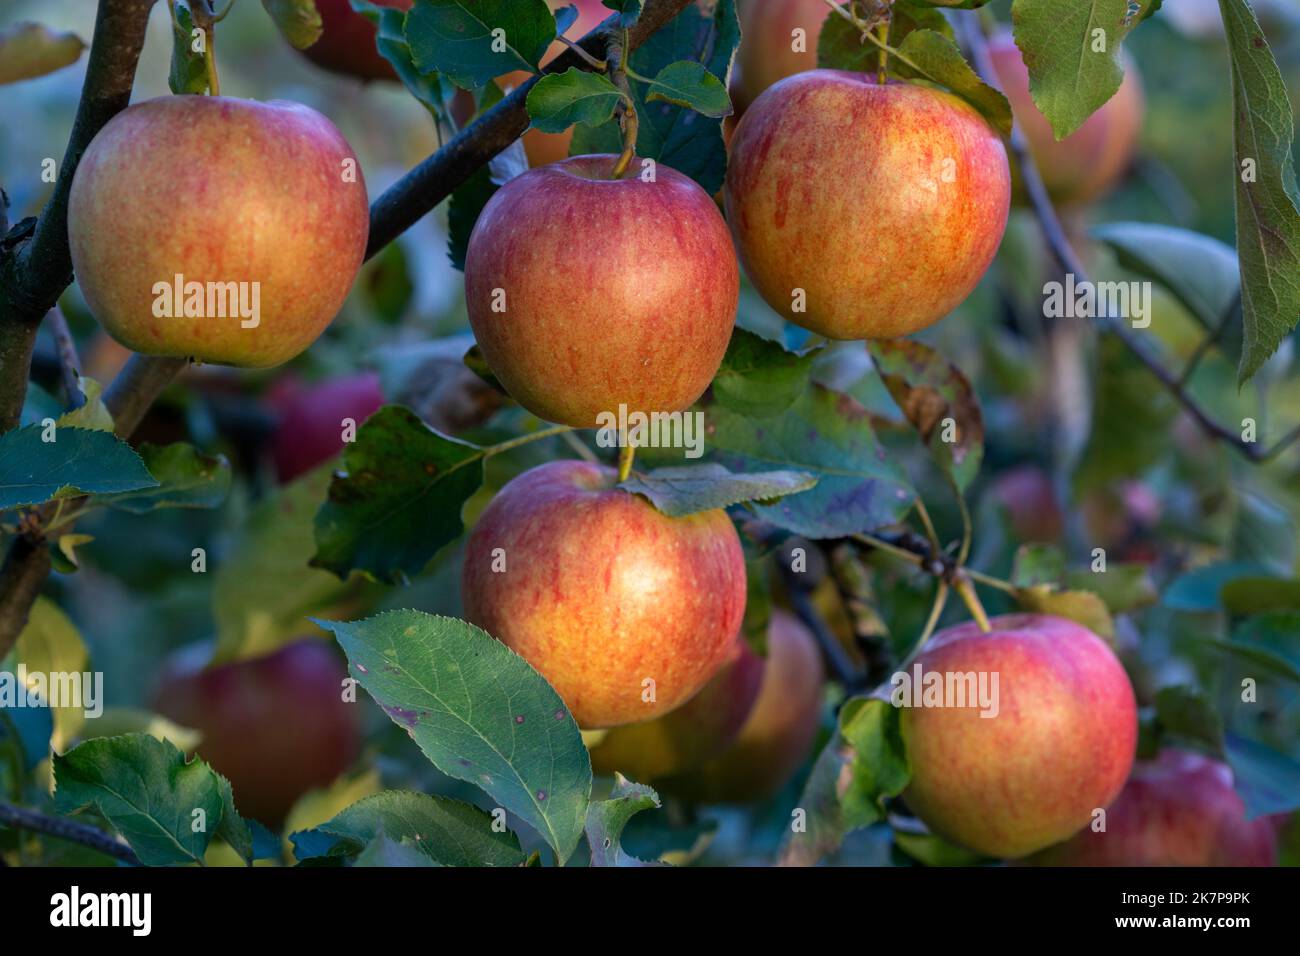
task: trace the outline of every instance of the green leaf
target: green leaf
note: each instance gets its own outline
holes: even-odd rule
[[[360,800],[321,825],[291,834],[295,856],[300,860],[329,856],[353,856],[363,852],[377,837],[384,836],[403,846],[415,849],[429,861],[448,866],[519,866],[525,861],[517,837],[508,831],[494,832],[493,817],[476,807],[447,797],[406,791],[386,791]]]
[[[77,627],[52,600],[42,596],[37,598],[30,612],[28,621],[18,638],[15,648],[16,661],[25,664],[28,674],[57,675],[82,675],[82,681],[90,671],[89,651]],[[85,727],[87,706],[84,695],[90,688],[84,687],[81,702],[51,708],[53,720],[53,746],[63,750]],[[101,708],[104,703],[102,696],[96,702]]]
[[[267,654],[311,629],[306,616],[317,613],[355,593],[357,582],[345,582],[330,572],[308,566],[315,549],[314,517],[331,481],[331,466],[325,465],[301,477],[262,499],[233,534],[222,560],[218,563],[212,591],[212,609],[218,633],[213,662],[222,663]]]
[[[663,163],[694,179],[711,196],[721,188],[725,176],[726,154],[720,119],[703,116],[691,109],[663,101],[647,101],[645,84],[633,83],[632,94],[640,121],[636,149],[637,158]],[[711,18],[704,15],[696,4],[688,4],[674,19],[650,36],[630,57],[630,67],[641,76],[653,77],[672,64],[687,59],[702,63],[712,75],[725,84],[741,33],[734,0],[718,0]],[[576,126],[569,154],[620,153],[623,138],[615,120],[595,128]]]
[[[1197,689],[1184,685],[1164,687],[1157,692],[1155,704],[1157,725],[1161,738],[1172,737],[1178,741],[1196,744],[1222,757],[1224,751],[1224,731],[1222,719],[1205,696]]]
[[[684,60],[671,64],[660,71],[651,84],[646,96],[646,102],[662,101],[688,108],[706,116],[717,118],[731,115],[734,111],[725,85],[701,63],[697,61]]]
[[[929,346],[909,339],[895,339],[867,343],[867,348],[892,398],[928,447],[934,459],[960,492],[964,491],[977,474],[983,457],[984,425],[978,400],[965,374]]]
[[[235,805],[232,785],[228,779],[215,771],[211,771],[216,781],[222,804],[222,815],[216,834],[230,846],[250,866],[255,854],[253,832],[249,823],[240,816]]]
[[[1245,615],[1280,610],[1300,610],[1300,580],[1255,576],[1244,576],[1225,582],[1219,591],[1222,605],[1235,615]]]
[[[1075,491],[1083,492],[1137,476],[1161,458],[1170,441],[1170,426],[1177,412],[1177,405],[1173,398],[1155,383],[1150,373],[1116,336],[1106,336],[1099,343],[1097,383],[1093,403],[1091,432],[1074,477]]]
[[[1094,572],[1089,569],[1072,569],[1066,574],[1064,583],[1067,587],[1096,593],[1103,601],[1110,612],[1115,614],[1126,613],[1154,604],[1159,596],[1152,578],[1150,566],[1139,562],[1108,564],[1104,572]]]
[[[416,67],[423,73],[439,72],[464,89],[474,89],[503,74],[516,70],[537,71],[542,57],[556,36],[556,20],[543,0],[418,0],[406,16],[405,33]]]
[[[51,738],[54,731],[53,716],[50,708],[26,706],[10,706],[0,697],[0,759],[0,781],[15,790],[25,784],[25,780],[13,780],[7,773],[12,758],[23,774],[28,774],[50,756]]]
[[[478,785],[505,808],[537,829],[563,863],[572,853],[581,836],[592,783],[590,760],[576,724],[553,688],[525,661],[479,628],[456,619],[399,609],[357,622],[318,622],[335,634],[348,657],[351,673],[398,725],[404,727],[436,767],[446,775]]]
[[[850,396],[813,384],[780,417],[755,420],[718,405],[706,411],[706,433],[712,437],[709,446],[714,459],[734,471],[747,472],[777,469],[813,474],[818,480],[814,489],[754,509],[759,517],[783,528],[813,538],[833,538],[876,529],[900,521],[910,508],[915,494],[897,461],[886,455],[871,426],[869,413]]]
[[[632,28],[643,13],[644,0],[603,0],[604,6],[620,14],[618,25],[624,29]]]
[[[65,814],[92,806],[114,826],[146,865],[167,865],[199,862],[222,822],[224,803],[218,776],[201,760],[186,762],[184,754],[169,742],[141,734],[88,740],[67,753],[53,757],[56,810]]]
[[[12,430],[0,436],[0,510],[42,503],[57,496],[64,497],[77,493],[110,494],[155,487],[159,484],[150,474],[142,460],[129,445],[107,432],[75,427],[55,427],[52,431],[54,441],[42,441],[46,430],[37,424]]]
[[[385,406],[363,424],[343,454],[343,472],[336,474],[329,488],[329,497],[315,517],[317,551],[310,564],[342,576],[359,569],[379,580],[394,582],[418,573],[441,548],[462,534],[461,506],[482,485],[484,449],[443,435],[427,427],[411,410],[398,406]]]
[[[1276,610],[1257,614],[1242,622],[1233,632],[1231,641],[1210,640],[1206,643],[1254,667],[1263,667],[1269,675],[1300,684],[1300,610]]]
[[[212,39],[206,32],[197,27],[189,0],[174,0],[175,20],[172,31],[172,51],[168,83],[172,94],[202,94],[208,91],[209,82],[204,52],[193,49],[200,41],[195,31],[202,35],[201,45],[205,47]]]
[[[385,868],[402,867],[432,867],[441,865],[419,850],[410,837],[400,842],[393,841],[381,830],[355,858],[353,865],[357,867],[381,867]]]
[[[114,426],[112,416],[102,399],[102,385],[96,380],[84,377],[80,381],[86,402],[78,408],[57,416],[57,425],[77,427],[109,432],[113,432]]]
[[[616,772],[614,787],[608,799],[591,802],[587,809],[585,829],[591,855],[590,865],[594,867],[642,867],[662,864],[640,860],[629,855],[621,846],[622,833],[631,818],[641,811],[660,808],[661,803],[657,792],[648,786],[630,782]]]
[[[297,49],[304,49],[315,43],[320,37],[323,31],[323,24],[314,0],[262,0],[263,6],[284,38]]]
[[[1045,544],[1027,544],[1019,547],[1015,554],[1010,582],[1018,588],[1027,588],[1039,585],[1058,585],[1062,582],[1065,572],[1065,561],[1063,553],[1056,546]]]
[[[1114,643],[1115,635],[1113,620],[1106,604],[1098,594],[1082,590],[1061,590],[1049,585],[1037,585],[1029,587],[1016,588],[1012,595],[1022,609],[1029,612],[1056,616],[1077,622],[1109,642]]]
[[[618,485],[625,490],[642,495],[650,500],[658,510],[672,517],[679,517],[750,501],[769,503],[779,498],[804,491],[816,485],[817,477],[808,473],[786,471],[734,474],[720,464],[695,465],[667,467],[633,475]]]
[[[1237,578],[1258,576],[1262,570],[1257,563],[1233,561],[1217,563],[1194,569],[1179,576],[1166,589],[1162,597],[1162,604],[1166,607],[1177,611],[1190,612],[1214,612],[1222,606],[1221,591],[1229,582]]]
[[[1295,136],[1294,117],[1285,82],[1251,7],[1243,0],[1219,0],[1232,61],[1232,85],[1234,108],[1234,140],[1237,169],[1235,191],[1237,248],[1241,272],[1244,339],[1237,384],[1248,382],[1300,321],[1300,197],[1291,150]],[[1251,164],[1253,176],[1246,176],[1245,164]]]
[[[1226,755],[1234,773],[1234,784],[1245,805],[1248,820],[1268,815],[1289,813],[1300,807],[1300,763],[1289,756],[1251,740],[1230,734],[1226,740]]]
[[[533,127],[544,132],[559,133],[576,124],[596,126],[609,121],[623,95],[608,77],[571,67],[562,74],[549,74],[542,77],[527,94],[526,105]]]
[[[909,32],[899,47],[891,71],[905,77],[914,76],[939,84],[966,101],[977,110],[1004,136],[1009,136],[1012,128],[1012,115],[1009,102],[999,90],[985,83],[964,58],[955,43],[942,33],[933,30],[923,29]]]
[[[55,31],[37,23],[23,21],[10,25],[0,32],[0,84],[7,84],[48,74],[76,62],[86,45],[78,36],[70,32]]]
[[[713,397],[722,406],[749,417],[770,417],[784,411],[799,397],[808,383],[811,366],[818,353],[812,350],[801,354],[787,351],[780,343],[765,339],[738,326],[733,332],[727,351],[712,384]]]
[[[423,73],[416,66],[405,33],[406,12],[401,9],[379,6],[366,0],[351,0],[352,9],[377,25],[376,49],[393,67],[396,74],[408,91],[441,123],[453,125],[448,104],[459,88],[436,72]]]
[[[1030,90],[1034,103],[1048,119],[1058,140],[1074,132],[1118,91],[1124,75],[1118,58],[1123,40],[1153,6],[1153,0],[1013,0],[1012,17],[1015,39],[1030,75]]]
[[[134,514],[144,514],[161,508],[186,508],[207,509],[216,508],[224,502],[231,486],[231,468],[225,456],[205,456],[190,444],[180,443],[162,446],[145,443],[139,447],[139,453],[146,466],[158,483],[156,487],[147,490],[95,496],[91,501]]]

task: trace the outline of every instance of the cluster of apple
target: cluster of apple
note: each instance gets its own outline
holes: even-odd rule
[[[830,339],[886,338],[923,330],[953,310],[979,282],[1002,240],[1014,186],[1006,152],[998,133],[965,100],[932,87],[797,64],[784,79],[762,71],[786,68],[791,17],[804,17],[813,38],[827,10],[820,1],[749,4],[739,80],[745,110],[731,137],[723,215],[696,182],[665,166],[614,176],[615,156],[580,156],[543,164],[505,183],[483,209],[469,242],[464,283],[471,326],[493,372],[520,404],[541,418],[587,429],[615,408],[680,412],[700,398],[719,367],[735,322],[740,262],[764,299],[788,320]],[[592,763],[696,800],[741,801],[773,794],[805,760],[820,721],[823,678],[820,651],[804,627],[781,610],[772,615],[765,660],[740,638],[747,579],[739,535],[724,510],[671,518],[617,485],[613,469],[574,460],[542,465],[508,482],[483,512],[469,538],[461,583],[466,615],[534,665],[559,692],[581,727],[593,731]],[[136,351],[247,366],[278,365],[305,349],[337,312],[360,266],[368,237],[366,192],[351,148],[328,121],[304,107],[188,95],[133,105],[108,124],[84,156],[73,187],[68,220],[75,268],[89,306],[114,336]],[[1000,715],[990,720],[966,709],[906,709],[901,724],[912,773],[906,804],[937,833],[991,857],[1022,858],[1074,836],[1119,795],[1132,770],[1138,722],[1132,687],[1110,647],[1082,626],[1056,618],[1018,615],[995,619],[990,632],[965,624],[934,636],[917,659],[928,671],[1001,674]],[[183,277],[253,277],[260,283],[263,316],[255,327],[153,306],[154,285]],[[373,53],[373,28],[338,0],[319,0],[327,32],[309,56],[332,68],[377,78],[390,71]],[[1133,130],[1102,129],[1100,153],[1082,158],[1075,186],[1092,196],[1126,164]],[[199,686],[169,699],[178,719],[201,724]],[[998,52],[1003,77],[1015,102],[1018,56]],[[346,743],[321,762],[333,767],[355,750],[355,729],[339,726]],[[297,781],[268,798],[267,815],[280,816]],[[609,12],[595,0],[578,4],[590,27]],[[534,159],[557,143],[532,140]]]

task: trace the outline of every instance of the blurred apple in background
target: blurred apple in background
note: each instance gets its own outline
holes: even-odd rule
[[[1011,468],[997,476],[990,484],[985,494],[1005,516],[1010,530],[1017,543],[1052,543],[1060,540],[1064,530],[1064,519],[1050,477],[1044,469],[1035,464],[1026,464]]]
[[[322,640],[305,637],[266,656],[205,668],[210,648],[198,644],[182,650],[167,661],[155,699],[155,709],[165,717],[203,734],[196,753],[231,781],[236,805],[240,813],[272,826],[280,822],[296,800],[308,790],[328,785],[354,762],[362,746],[358,706],[342,700],[346,668],[333,647]]]
[[[344,446],[344,420],[351,419],[358,427],[384,403],[378,374],[362,373],[307,385],[293,375],[282,377],[267,393],[266,400],[278,417],[273,439],[273,454],[278,480],[287,482],[335,456]]]
[[[737,115],[741,113],[767,88],[785,77],[817,67],[817,45],[822,25],[832,10],[823,0],[750,0],[741,10],[742,39],[737,53],[730,90]]]
[[[1274,866],[1277,861],[1277,822],[1271,818],[1246,819],[1244,804],[1234,788],[1232,771],[1226,764],[1196,753],[1166,748],[1155,760],[1136,763],[1128,783],[1106,812],[1104,833],[1085,828],[1068,841],[1025,861],[1038,865],[1091,866]]]
[[[315,64],[332,72],[356,77],[365,80],[382,80],[399,81],[394,68],[379,53],[376,47],[376,27],[366,17],[352,9],[349,0],[315,0],[322,22],[322,34],[316,43],[300,52]],[[414,0],[372,0],[378,6],[409,10]]]

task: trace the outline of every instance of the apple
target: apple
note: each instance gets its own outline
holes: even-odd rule
[[[729,343],[738,301],[739,272],[725,222],[709,195],[690,178],[659,164],[651,181],[637,174],[611,179],[617,156],[593,154],[526,171],[503,185],[485,206],[470,237],[464,272],[469,321],[489,367],[515,400],[540,418],[581,428],[597,427],[602,413],[673,412],[688,408],[709,386]]]
[[[762,0],[744,5],[741,14],[741,43],[737,52],[731,87],[734,108],[741,113],[764,91],[779,80],[817,67],[817,45],[822,26],[831,11],[825,0]],[[802,34],[796,37],[795,30],[803,30]]]
[[[946,706],[903,706],[899,723],[913,775],[903,797],[910,809],[939,836],[991,857],[1023,857],[1067,838],[1091,822],[1095,810],[1107,807],[1122,789],[1134,759],[1138,723],[1134,693],[1122,666],[1105,642],[1080,624],[1051,616],[1015,614],[994,618],[988,634],[971,621],[933,635],[908,671],[945,675],[972,674],[987,681],[996,706],[987,710],[945,698]]]
[[[1108,192],[1120,179],[1130,166],[1136,150],[1143,114],[1143,97],[1141,81],[1136,67],[1129,57],[1123,55],[1124,78],[1118,91],[1072,134],[1058,142],[1047,118],[1038,109],[1031,97],[1028,70],[1011,34],[1003,32],[990,41],[989,49],[998,80],[1024,133],[1036,165],[1053,200],[1062,204],[1085,204]]]
[[[705,686],[733,652],[746,601],[745,567],[739,537],[724,510],[714,510],[678,518],[663,515],[644,498],[616,488],[615,470],[583,461],[554,461],[532,469],[510,480],[483,511],[467,540],[461,591],[466,617],[528,660],[555,688],[583,729],[601,729],[651,719],[682,705]]]
[[[306,385],[294,375],[276,383],[267,395],[268,403],[277,414],[278,418],[272,442],[274,460],[279,481],[285,483],[335,456],[344,448],[343,421],[350,418],[358,426],[385,403],[378,374],[362,373]]]
[[[311,789],[326,786],[346,770],[357,757],[362,743],[358,710],[341,698],[348,673],[332,647],[321,639],[305,638],[285,645],[269,655],[205,668],[208,648],[195,644],[174,655],[165,666],[153,704],[159,713],[202,734],[196,753],[231,781],[236,805],[240,812],[270,825],[278,824],[298,798]]]
[[[1060,541],[1064,528],[1064,518],[1050,477],[1040,466],[1028,464],[1012,468],[998,475],[991,484],[987,492],[990,499],[1005,513],[1010,530],[1018,543],[1051,543]]]
[[[750,650],[743,638],[737,636],[729,659],[698,694],[677,708],[655,719],[612,729],[590,750],[594,772],[610,775],[618,771],[631,780],[648,783],[661,777],[692,769],[724,751],[736,739],[756,703],[765,667],[761,658]]]
[[[1226,764],[1194,752],[1165,748],[1154,760],[1138,762],[1120,795],[1107,810],[1104,832],[1094,831],[1090,825],[1065,842],[1025,861],[1034,865],[1098,866],[1275,866],[1277,862],[1277,828],[1274,820],[1266,817],[1247,820],[1244,805],[1233,786],[1233,773]]]
[[[821,653],[811,633],[785,610],[775,609],[768,629],[768,657],[762,663],[762,680],[757,699],[735,742],[725,752],[696,769],[656,783],[666,793],[701,803],[748,803],[767,799],[782,790],[809,756],[821,719],[825,675]]]
[[[369,19],[353,10],[349,0],[314,0],[322,22],[322,34],[316,42],[300,52],[315,64],[329,71],[366,80],[383,80],[398,81],[398,77],[392,65],[378,52],[376,44],[376,27]],[[414,0],[373,0],[377,6],[409,10]]]
[[[90,144],[76,170],[69,198],[68,229],[74,271],[90,310],[114,338],[135,352],[246,367],[269,367],[288,361],[308,348],[338,313],[360,268],[367,242],[369,215],[365,185],[354,151],[326,117],[300,104],[190,95],[161,97],[128,107],[107,123]]]
[[[865,74],[819,69],[786,78],[762,93],[740,119],[733,137],[725,189],[726,214],[749,278],[770,306],[794,323],[832,339],[890,338],[924,329],[947,315],[972,291],[990,264],[1005,231],[1010,199],[1010,177],[1005,148],[998,134],[973,107],[950,93],[915,84],[892,81],[882,84]]]

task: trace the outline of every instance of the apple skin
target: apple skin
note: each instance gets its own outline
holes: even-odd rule
[[[1267,867],[1277,865],[1277,828],[1274,820],[1266,817],[1246,820],[1244,804],[1233,787],[1233,774],[1227,764],[1193,752],[1166,748],[1154,760],[1138,762],[1120,795],[1107,810],[1106,832],[1094,832],[1089,825],[1066,842],[1049,849],[1025,862],[1035,865],[1100,867],[1107,866],[1173,866],[1196,867],[1235,866]]]
[[[1049,121],[1038,109],[1031,98],[1028,70],[1010,34],[1002,33],[990,41],[989,50],[998,80],[1024,133],[1036,165],[1053,200],[1064,205],[1085,204],[1102,196],[1116,185],[1130,165],[1136,150],[1144,111],[1142,86],[1137,68],[1130,58],[1123,56],[1124,78],[1118,91],[1077,130],[1063,140],[1057,141]],[[1023,190],[1017,180],[1016,199],[1023,203]]]
[[[314,44],[299,52],[318,66],[335,73],[351,76],[364,80],[377,80],[400,81],[393,67],[378,51],[376,44],[377,27],[361,14],[354,11],[349,0],[314,0],[322,21],[322,34]],[[373,0],[377,6],[407,10],[411,8],[413,0]]]
[[[1133,689],[1117,657],[1101,639],[1079,624],[1050,616],[1019,614],[993,618],[991,632],[983,635],[972,621],[935,634],[917,659],[924,672],[978,672],[999,674],[999,713],[981,718],[979,708],[902,708],[901,730],[913,774],[903,798],[914,813],[941,837],[991,857],[1023,857],[1065,839],[1090,823],[1095,809],[1108,806],[1122,788],[1133,762],[1138,729]]]
[[[705,686],[733,652],[746,601],[745,566],[738,536],[724,510],[715,510],[678,518],[664,516],[642,497],[615,488],[615,470],[582,461],[554,461],[527,471],[507,483],[483,512],[467,540],[461,591],[466,617],[524,657],[553,685],[583,729],[601,729],[651,719],[682,705]],[[494,549],[503,549],[506,571],[493,572]],[[643,680],[654,679],[655,701],[643,701]]]
[[[326,786],[347,769],[358,756],[362,742],[358,707],[342,701],[342,683],[349,674],[332,646],[321,639],[307,638],[286,645],[268,655],[204,669],[207,648],[191,645],[168,660],[153,705],[159,713],[202,734],[196,753],[231,781],[236,805],[241,813],[271,825],[279,824],[297,799],[311,789]]]
[[[793,616],[780,608],[773,610],[768,632],[768,658],[762,662],[762,681],[757,700],[732,747],[697,769],[656,783],[662,792],[698,803],[750,803],[770,798],[782,790],[808,758],[821,721],[825,675],[821,653],[812,634]]]
[[[206,362],[248,367],[278,366],[304,351],[335,317],[352,287],[366,249],[369,215],[365,185],[352,148],[327,118],[305,106],[281,101],[267,103],[213,96],[167,96],[128,107],[108,122],[92,141],[76,171],[69,199],[68,228],[74,271],[90,310],[113,337],[132,350],[151,356],[190,357]],[[172,283],[178,273],[188,282],[258,282],[260,324],[244,329],[240,318],[155,317],[155,282]],[[356,181],[343,181],[346,160]]]
[[[726,214],[748,276],[770,306],[794,323],[832,339],[888,338],[909,334],[938,322],[966,298],[987,270],[1005,231],[1010,199],[1010,174],[1002,139],[975,109],[951,94],[913,84],[891,82],[882,85],[864,74],[818,69],[784,79],[759,96],[741,118],[733,136],[725,190]],[[806,312],[791,309],[794,289],[806,292]],[[944,182],[947,158],[954,160],[952,182]]]
[[[817,45],[821,27],[831,12],[824,0],[761,0],[744,5],[741,14],[741,42],[737,54],[731,90],[735,110],[741,114],[766,89],[782,79],[817,67]],[[805,30],[806,48],[802,53],[793,49],[793,31],[798,28]]]
[[[732,332],[739,294],[739,271],[726,225],[711,198],[693,180],[661,164],[653,181],[607,178],[617,158],[610,154],[574,158],[529,171],[507,182],[486,205],[470,237],[464,273],[469,321],[487,363],[515,400],[540,418],[581,428],[597,427],[601,412],[617,413],[621,403],[631,411],[670,412],[686,409],[707,389],[723,358]],[[504,291],[505,312],[492,311],[497,288]]]
[[[362,373],[308,385],[293,377],[277,382],[267,395],[267,402],[279,416],[272,442],[273,456],[279,482],[285,483],[334,457],[344,448],[342,421],[346,418],[352,418],[358,426],[385,403],[378,375],[373,373]]]
[[[692,769],[722,752],[735,741],[755,705],[763,677],[764,661],[750,649],[742,637],[737,637],[728,660],[699,693],[674,710],[656,719],[611,729],[591,751],[593,771],[608,775],[618,772],[632,780],[647,783],[662,777]]]

